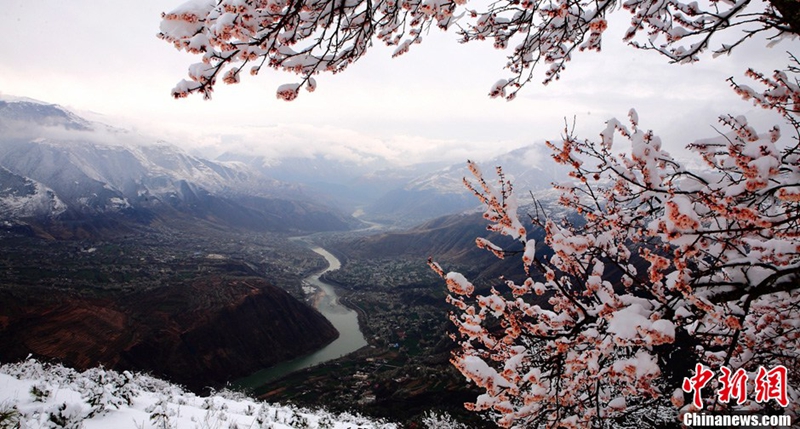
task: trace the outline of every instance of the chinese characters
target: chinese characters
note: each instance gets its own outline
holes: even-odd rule
[[[754,380],[755,402],[764,403],[774,399],[782,407],[788,406],[787,389],[787,370],[785,366],[779,365],[769,370],[760,366]],[[716,393],[718,401],[722,403],[728,403],[734,399],[738,405],[744,403],[747,398],[747,384],[749,377],[744,368],[739,368],[735,372],[723,365],[720,369],[721,374],[718,379],[719,387]],[[695,367],[695,376],[685,378],[681,387],[684,392],[693,394],[692,404],[698,409],[703,409],[702,390],[714,378],[714,372],[699,362]]]

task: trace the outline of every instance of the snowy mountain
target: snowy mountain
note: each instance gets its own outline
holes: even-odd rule
[[[218,222],[239,227],[284,231],[293,230],[318,231],[348,229],[358,224],[353,218],[340,213],[360,213],[368,220],[405,226],[477,207],[477,201],[463,185],[462,178],[470,176],[465,162],[446,167],[433,163],[398,167],[383,159],[364,157],[359,160],[331,159],[321,155],[275,159],[227,152],[212,160],[193,155],[178,147],[162,141],[152,141],[125,130],[86,120],[59,106],[26,99],[5,99],[0,102],[0,165],[12,173],[38,183],[49,189],[66,208],[60,213],[41,211],[15,211],[10,208],[0,214],[3,219],[28,217],[32,214],[46,216],[105,216],[122,215],[146,223],[157,217],[178,215]],[[488,176],[493,166],[502,166],[520,194],[547,189],[553,181],[563,181],[564,174],[545,154],[550,151],[542,144],[534,144],[481,163]]]
[[[216,192],[249,186],[252,178],[244,169],[214,163],[187,155],[174,146],[164,144],[138,147],[113,146],[78,140],[69,141],[41,139],[30,141],[5,141],[0,152],[0,164],[14,172],[44,183],[48,183],[71,207],[80,211],[94,212],[117,211],[139,204],[150,206],[176,198],[185,199],[187,193]]]
[[[424,163],[407,166],[394,166],[385,160],[374,158],[360,162],[342,159],[332,159],[319,155],[311,157],[290,157],[279,159],[267,159],[262,156],[252,156],[235,153],[225,153],[216,158],[217,161],[235,161],[278,181],[293,183],[302,186],[303,193],[348,212],[353,212],[360,208],[373,202],[388,192],[403,186],[414,178],[442,167],[442,163]]]
[[[392,190],[364,209],[366,219],[410,225],[442,216],[476,208],[480,203],[464,185],[463,178],[474,179],[464,162],[421,175],[406,183],[403,187]],[[507,153],[485,162],[479,163],[487,181],[492,181],[496,176],[492,167],[501,166],[505,175],[513,184],[519,198],[523,201],[528,191],[549,195],[546,191],[552,188],[552,183],[566,180],[566,171],[544,155],[550,151],[542,144],[533,144]]]
[[[494,177],[494,167],[502,167],[507,178],[512,181],[517,190],[530,191],[536,191],[551,188],[551,183],[565,177],[565,170],[561,169],[547,154],[551,151],[544,144],[538,143],[516,149],[487,161],[478,163],[487,179]],[[466,193],[462,178],[466,177],[471,180],[472,176],[464,162],[446,168],[429,175],[417,178],[407,185],[405,189],[421,190],[430,189],[442,193]]]
[[[44,217],[51,218],[57,216],[65,211],[67,207],[57,196],[53,190],[40,183],[25,177],[13,173],[4,167],[0,167],[0,218],[15,217]]]
[[[0,117],[2,121],[0,125],[0,130],[8,131],[20,127],[26,127],[33,124],[42,127],[60,127],[69,130],[89,131],[94,128],[90,122],[59,106],[23,97],[13,97],[3,96],[0,100]]]
[[[11,200],[4,205],[3,218],[23,218],[42,215],[52,217],[67,212],[71,216],[105,216],[117,214],[146,221],[156,216],[181,215],[217,221],[234,226],[262,229],[290,229],[313,230],[346,229],[354,222],[296,193],[296,187],[267,177],[240,162],[213,161],[191,155],[176,146],[160,141],[153,142],[125,130],[87,121],[59,106],[27,100],[14,101],[0,101],[0,165],[11,174],[39,184],[60,202],[57,211],[15,210]]]

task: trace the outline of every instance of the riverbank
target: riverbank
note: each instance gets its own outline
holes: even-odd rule
[[[319,278],[328,271],[339,269],[341,265],[338,259],[334,255],[322,248],[315,246],[310,249],[325,258],[329,266],[320,272],[308,276],[304,281],[308,286],[318,289],[314,297],[315,308],[339,330],[339,337],[328,345],[317,351],[302,357],[268,368],[263,369],[249,376],[236,380],[231,384],[236,388],[246,390],[252,390],[258,387],[281,378],[293,372],[339,358],[367,346],[367,342],[360,328],[358,311],[346,306],[347,300],[339,298],[334,287]],[[314,246],[301,237],[297,239]]]
[[[261,399],[312,407],[319,406],[341,411],[353,411],[369,416],[389,418],[409,427],[419,424],[427,411],[447,412],[472,428],[486,427],[476,414],[465,411],[463,404],[474,400],[481,393],[465,383],[463,376],[450,364],[451,350],[458,345],[447,336],[454,331],[447,315],[451,307],[445,300],[446,290],[438,277],[433,276],[424,261],[414,258],[350,259],[337,271],[327,271],[323,277],[328,285],[334,285],[341,304],[357,312],[360,326],[370,345],[343,357],[291,373],[257,388],[252,393]],[[324,242],[327,250],[336,256],[337,244],[331,240]],[[347,252],[344,248],[338,247],[339,252]],[[330,282],[339,278],[342,282]]]

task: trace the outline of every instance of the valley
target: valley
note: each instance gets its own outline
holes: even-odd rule
[[[290,373],[335,359],[356,351],[368,344],[361,331],[360,325],[356,311],[343,304],[343,300],[339,298],[335,289],[329,284],[320,280],[321,276],[331,270],[337,270],[341,267],[338,259],[324,249],[317,247],[311,247],[313,252],[324,257],[328,265],[325,270],[307,277],[303,281],[303,289],[306,294],[306,300],[310,303],[327,319],[332,323],[339,333],[339,337],[328,345],[312,353],[259,371],[241,379],[236,380],[231,383],[232,387],[238,390],[245,390],[260,386]],[[302,237],[298,241],[304,242]]]
[[[446,268],[477,277],[481,290],[503,285],[492,273],[508,267],[486,251],[474,247],[475,234],[485,234],[484,221],[479,214],[447,216],[404,231],[377,232],[370,235],[339,233],[317,234],[314,239],[342,260],[342,268],[324,273],[322,280],[339,286],[337,290],[343,301],[358,311],[360,324],[369,346],[342,358],[294,373],[251,390],[262,400],[289,402],[303,406],[322,405],[335,411],[355,410],[366,415],[393,419],[409,426],[419,423],[425,412],[433,409],[444,411],[472,427],[495,427],[463,408],[464,402],[474,401],[478,393],[450,363],[450,353],[456,345],[450,337],[456,331],[447,317],[452,309],[445,299],[447,293],[444,283],[426,264],[427,255],[435,256]]]
[[[301,279],[324,268],[328,263],[303,243],[283,235],[215,227],[209,223],[178,223],[137,227],[135,233],[85,240],[57,240],[39,237],[32,229],[6,228],[2,233],[0,298],[9,310],[0,321],[0,340],[20,345],[3,351],[2,361],[17,361],[32,351],[35,356],[83,368],[98,362],[113,368],[143,369],[198,390],[216,387],[270,365],[269,360],[254,360],[261,353],[255,345],[271,335],[249,329],[272,318],[267,308],[258,309],[259,322],[237,309],[235,314],[244,320],[224,322],[224,303],[244,300],[252,286],[266,288],[265,281],[304,301],[309,298]],[[317,233],[307,239],[327,248],[344,262],[340,268],[323,274],[324,281],[336,285],[341,302],[356,311],[368,345],[357,352],[252,388],[253,393],[266,400],[347,411],[409,423],[419,420],[429,409],[443,410],[476,426],[482,423],[463,409],[463,402],[474,399],[476,393],[448,361],[452,345],[444,285],[418,256],[432,250],[456,249],[472,240],[466,235],[483,229],[479,215],[468,220],[454,216],[455,222],[439,220],[440,231],[435,235],[429,225],[416,231],[384,232],[376,228],[368,231]],[[191,371],[189,363],[174,360],[187,353],[187,341],[202,335],[209,350],[225,350],[228,333],[237,331],[252,338],[242,339],[247,349],[214,354],[213,362],[228,363],[225,369],[202,366]],[[305,328],[291,336],[293,342],[306,344],[306,350],[282,359],[301,356],[323,345]],[[156,352],[154,361],[133,360],[128,355],[142,356],[135,345],[155,334],[166,340],[149,344],[148,354]],[[473,272],[485,253],[479,251],[449,268]],[[180,318],[187,312],[192,320],[205,320],[206,329]],[[80,350],[106,350],[101,353],[75,354]],[[409,238],[414,245],[403,246],[399,237]],[[464,237],[445,245],[446,237]]]
[[[133,236],[77,241],[56,241],[4,232],[0,295],[4,310],[0,318],[0,341],[8,345],[0,351],[0,360],[7,362],[24,358],[29,354],[82,369],[101,364],[109,368],[147,371],[196,390],[221,387],[231,379],[313,351],[337,338],[338,332],[324,317],[302,302],[305,296],[299,278],[324,266],[325,260],[281,236],[218,231],[196,228],[192,232],[151,230]]]
[[[428,257],[475,280],[481,290],[502,285],[498,274],[520,275],[523,270],[474,247],[475,237],[487,235],[486,224],[460,179],[467,174],[464,164],[394,165],[380,158],[361,163],[315,155],[274,160],[251,154],[227,153],[211,159],[107,125],[88,121],[57,105],[28,100],[0,103],[0,342],[10,345],[0,350],[0,362],[16,362],[28,356],[81,369],[102,365],[110,369],[144,371],[199,392],[222,388],[247,376],[246,389],[261,399],[381,417],[413,427],[430,411],[445,412],[475,428],[488,424],[462,407],[478,393],[449,362],[454,345],[444,282],[425,264]],[[542,148],[532,145],[488,162],[503,164],[547,206],[551,198],[544,189],[557,174],[526,164],[525,159]],[[332,312],[321,307],[327,318],[311,307],[338,299]],[[336,320],[342,304],[348,307],[345,325]],[[500,237],[489,236],[500,245],[511,244]],[[252,375],[263,371],[272,374],[263,379]],[[355,341],[349,335],[360,330]]]
[[[3,248],[0,258],[0,290],[41,287],[68,290],[85,294],[108,292],[144,291],[168,285],[172,282],[191,278],[203,273],[227,269],[242,275],[269,277],[270,281],[300,299],[304,298],[299,278],[324,266],[325,260],[279,235],[226,229],[196,223],[192,224],[176,224],[171,227],[159,226],[139,227],[133,232],[109,237],[78,240],[58,240],[38,237],[33,229],[12,226],[0,230]]]

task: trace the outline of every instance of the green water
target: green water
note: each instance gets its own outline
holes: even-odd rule
[[[232,384],[234,388],[251,389],[272,381],[293,372],[344,356],[367,345],[366,341],[358,326],[357,313],[341,304],[334,288],[330,285],[320,280],[319,276],[328,271],[337,269],[341,266],[339,260],[320,246],[311,249],[325,258],[329,265],[326,269],[305,279],[307,284],[318,289],[318,298],[315,303],[316,309],[327,318],[340,333],[340,337],[325,347],[315,352],[272,367],[263,369],[249,376],[236,380]]]

